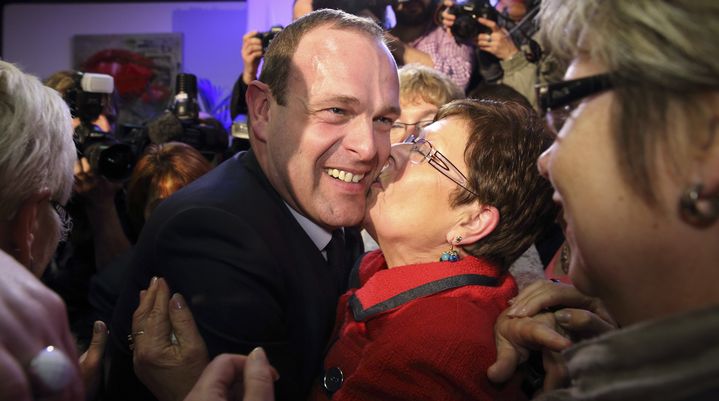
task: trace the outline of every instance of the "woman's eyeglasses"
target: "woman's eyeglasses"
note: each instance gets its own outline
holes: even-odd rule
[[[402,145],[411,145],[409,160],[414,164],[420,164],[426,161],[434,168],[464,189],[476,196],[479,196],[467,186],[468,181],[465,175],[448,159],[440,152],[433,148],[432,144],[423,138],[415,138],[413,134],[403,142]]]
[[[587,77],[555,83],[537,85],[536,88],[540,109],[543,112],[548,125],[555,135],[557,134],[568,119],[584,98],[591,96],[610,89],[614,86],[610,78],[610,74],[606,73]]]
[[[67,211],[64,206],[54,200],[50,200],[50,203],[59,218],[61,226],[61,231],[60,242],[65,242],[68,238],[71,231],[73,227],[72,219]]]

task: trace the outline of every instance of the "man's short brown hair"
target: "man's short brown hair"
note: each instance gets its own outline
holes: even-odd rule
[[[370,19],[355,16],[338,10],[322,9],[308,14],[298,19],[289,25],[273,39],[264,57],[264,64],[259,79],[268,85],[276,102],[280,105],[285,105],[285,99],[292,58],[303,36],[309,32],[321,26],[328,26],[335,29],[348,30],[364,33],[373,38],[377,39],[380,43],[384,43],[383,29]]]

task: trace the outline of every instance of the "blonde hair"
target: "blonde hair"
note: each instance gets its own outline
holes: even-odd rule
[[[686,160],[713,140],[710,123],[714,112],[708,99],[719,90],[719,3],[713,0],[675,1],[671,0],[544,0],[540,14],[541,38],[544,48],[566,60],[582,55],[603,66],[608,70],[614,83],[616,99],[611,120],[621,168],[626,180],[651,204],[656,200],[652,183],[657,173],[656,163],[658,151],[666,155],[674,174],[679,177],[685,173]]]
[[[43,85],[36,77],[24,73],[12,64],[0,60],[0,219],[9,219],[13,218],[20,204],[33,194],[45,188],[50,190],[52,199],[62,204],[66,203],[71,193],[73,180],[73,167],[76,157],[69,109],[56,91]]]
[[[424,102],[432,104],[439,107],[453,100],[465,98],[464,92],[446,75],[441,72],[429,67],[418,64],[408,64],[403,66],[398,70],[399,74],[400,88],[400,98],[402,102],[415,103]]]
[[[62,71],[58,71],[54,73],[44,80],[44,85],[54,89],[60,93],[60,95],[64,97],[68,90],[75,86],[74,71],[64,70]]]

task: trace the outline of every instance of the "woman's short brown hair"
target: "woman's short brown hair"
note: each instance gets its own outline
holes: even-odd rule
[[[278,105],[284,105],[288,81],[292,65],[292,59],[299,44],[304,35],[317,28],[324,26],[363,33],[375,39],[380,43],[385,43],[382,28],[376,23],[369,19],[356,16],[342,11],[329,9],[321,9],[303,16],[290,24],[273,39],[264,57],[264,63],[259,79],[270,87],[273,96]]]
[[[538,158],[551,142],[542,120],[532,108],[510,101],[476,100],[466,99],[451,102],[438,110],[437,119],[458,118],[465,122],[469,133],[465,155],[465,161],[468,167],[468,185],[479,197],[458,188],[454,201],[455,205],[467,204],[475,201],[496,207],[501,218],[495,229],[490,234],[474,244],[464,246],[464,250],[475,256],[491,260],[506,269],[533,243],[544,228],[556,218],[557,208],[552,199],[553,190],[549,182],[539,174],[536,164]]]

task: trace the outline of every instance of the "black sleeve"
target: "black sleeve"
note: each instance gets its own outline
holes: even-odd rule
[[[240,75],[234,85],[231,96],[230,108],[231,118],[234,120],[238,115],[243,114],[247,114],[248,110],[245,97],[247,90],[248,86],[244,82],[241,75]]]
[[[132,367],[132,355],[127,346],[126,337],[130,330],[132,315],[138,304],[139,290],[147,287],[150,277],[159,276],[166,279],[172,291],[181,293],[188,303],[211,357],[223,352],[247,354],[256,346],[262,346],[284,380],[283,387],[293,388],[297,385],[289,367],[293,363],[292,353],[287,344],[284,310],[284,283],[276,261],[264,238],[238,216],[218,208],[206,207],[194,207],[180,212],[165,221],[153,225],[149,232],[143,233],[136,250],[131,280],[118,301],[111,330],[111,365],[108,392],[122,400],[151,399],[134,375]]]

